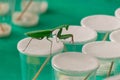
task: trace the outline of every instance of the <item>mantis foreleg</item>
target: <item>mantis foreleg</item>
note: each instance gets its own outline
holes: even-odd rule
[[[60,39],[66,39],[70,37],[72,38],[71,42],[72,40],[72,43],[74,43],[74,39],[72,34],[70,34],[60,35],[62,34],[62,30],[61,28],[58,32],[57,37]]]

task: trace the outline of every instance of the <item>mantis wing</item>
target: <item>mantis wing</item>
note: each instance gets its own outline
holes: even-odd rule
[[[52,33],[52,30],[39,30],[41,31],[37,31],[27,32],[26,35],[33,38],[42,39],[45,37],[50,37]]]

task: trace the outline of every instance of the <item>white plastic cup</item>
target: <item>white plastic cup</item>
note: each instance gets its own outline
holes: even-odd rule
[[[117,18],[113,16],[107,15],[94,15],[86,17],[81,20],[81,25],[84,27],[88,27],[97,31],[98,32],[98,36],[97,40],[102,40],[106,33],[110,33],[115,30],[120,29],[120,20]],[[106,39],[109,40],[109,37]]]
[[[11,22],[10,19],[11,16],[14,10],[15,2],[15,0],[0,0],[0,22],[7,22],[7,23]]]
[[[1,25],[0,23],[0,38],[9,36],[11,33],[11,25],[10,25],[6,23],[2,23]]]
[[[35,75],[42,64],[44,63],[45,59],[49,56],[50,52],[50,50],[51,42],[46,39],[39,40],[37,39],[33,39],[31,40],[31,38],[24,38],[26,39],[22,39],[21,42],[20,40],[17,47],[20,53],[21,64],[22,76],[22,80],[32,80]],[[52,74],[52,70],[53,72],[51,65],[51,59],[43,69],[41,73],[38,77],[39,80],[47,80],[52,79],[53,75]],[[62,52],[63,48],[63,43],[61,42],[56,42],[56,40],[54,39],[49,39],[52,40],[53,44],[52,49],[52,56],[54,56],[54,55],[59,53]],[[25,51],[23,51],[30,40],[32,41],[31,42],[28,47],[27,47]]]
[[[67,34],[72,34],[73,35],[74,43],[71,43],[72,38],[71,37],[67,39],[62,39],[60,40],[64,43],[67,50],[68,51],[74,51],[81,52],[82,46],[86,43],[91,42],[96,40],[97,36],[97,32],[89,28],[85,27],[78,26],[72,25],[70,25],[67,31],[65,28],[63,28],[62,33],[62,35]],[[58,32],[59,29],[53,32],[53,34],[59,33]]]
[[[119,34],[120,36],[120,30],[115,30],[117,31],[113,31],[110,35],[110,39],[112,42],[116,42],[116,43],[120,44],[120,39]],[[117,61],[118,64],[115,65],[119,67],[117,67],[118,71],[116,71],[116,74],[120,74],[120,68],[119,70],[120,66],[120,61]]]
[[[2,16],[8,14],[8,13],[10,9],[10,4],[7,2],[0,2],[0,16]]]
[[[115,16],[120,19],[120,8],[119,8],[115,10]]]
[[[38,14],[45,13],[47,10],[48,6],[48,2],[45,0],[33,0],[33,1],[27,11],[28,12],[35,13],[33,14]],[[21,7],[22,10],[24,10],[26,6],[29,2],[31,0],[22,0]]]
[[[119,52],[120,54],[120,50],[119,47],[120,49],[120,44],[114,42],[106,41],[96,41],[98,42],[93,42],[85,44],[83,47],[82,51],[83,53],[91,55],[95,57],[99,60],[100,66],[98,70],[97,71],[97,75],[101,76],[106,77],[118,74],[120,71],[118,64],[120,61],[120,56]],[[111,66],[111,71],[110,69]]]
[[[34,27],[38,24],[39,20],[39,16],[35,14],[33,14],[29,12],[25,12],[23,16],[22,15],[21,19],[18,19],[18,18],[21,14],[23,12],[15,12],[12,17],[12,22],[16,25],[24,27]]]
[[[52,67],[54,68],[55,76],[55,80],[85,80],[83,79],[90,80],[96,80],[96,72],[99,66],[98,61],[94,58],[88,55],[79,53],[77,52],[66,52],[62,54],[59,54],[53,57],[52,62]]]
[[[15,4],[15,0],[0,0],[0,38],[7,37],[10,35],[12,28],[11,20],[11,16],[13,12]]]
[[[120,43],[120,30],[115,30],[117,31],[113,31],[110,35],[110,39],[113,43],[114,42]]]

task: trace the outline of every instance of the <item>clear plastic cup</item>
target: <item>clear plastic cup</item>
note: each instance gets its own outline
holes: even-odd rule
[[[120,75],[116,75],[105,79],[103,80],[120,80]]]
[[[120,8],[119,8],[115,10],[115,16],[120,19]]]
[[[77,52],[66,52],[62,54],[59,54],[53,57],[52,62],[52,66],[54,70],[55,74],[55,80],[96,80],[96,72],[99,66],[98,61],[94,58],[88,55],[79,53]],[[89,65],[90,64],[92,65]]]
[[[61,39],[61,41],[65,44],[66,50],[67,51],[74,51],[81,52],[82,46],[86,43],[91,42],[96,40],[97,36],[97,32],[89,28],[85,27],[78,26],[72,25],[70,25],[68,29],[69,30],[67,30],[63,28],[62,33],[62,35],[67,34],[72,34],[73,35],[74,43],[72,43],[72,38],[71,37],[67,39]],[[53,32],[53,34],[59,33],[58,32],[59,29]]]
[[[40,0],[19,0],[21,1],[16,1],[16,6],[20,6],[20,7],[16,7],[12,16],[12,21],[15,26],[24,27],[28,27],[26,28],[30,27],[34,27],[39,26],[40,15],[33,13],[34,10],[37,10],[35,9],[39,7],[35,7],[38,6],[38,2],[40,2]],[[21,9],[21,8],[22,3],[26,4],[24,5],[24,9]],[[33,11],[29,11],[27,10],[31,9],[32,7]],[[36,4],[33,3],[36,2]]]
[[[93,29],[97,31],[98,32],[98,36],[97,40],[102,40],[106,33],[110,34],[111,32],[120,28],[120,20],[117,18],[113,16],[107,15],[94,15],[86,17],[81,20],[81,25],[84,27],[88,27]],[[109,37],[106,39],[109,40]]]
[[[100,66],[98,70],[97,69],[97,74],[98,76],[107,77],[115,75],[119,73],[120,73],[120,69],[119,68],[120,64],[118,64],[120,61],[120,54],[119,54],[120,52],[119,47],[120,49],[120,44],[114,42],[106,41],[96,41],[98,42],[93,42],[85,44],[83,47],[82,51],[83,53],[91,55],[95,57],[99,60]]]
[[[119,37],[120,33],[120,30],[115,30],[117,31],[113,31],[110,35],[110,39],[113,43],[114,42],[120,43],[120,35]]]
[[[117,31],[113,31],[110,35],[110,39],[112,42],[116,42],[116,43],[120,44],[120,40],[119,33],[120,35],[120,30],[115,30]],[[119,70],[120,66],[120,61],[117,61],[118,64],[115,65],[119,67],[117,67],[118,71],[116,73],[120,74],[120,68]]]
[[[24,27],[34,27],[38,24],[39,20],[39,16],[35,14],[33,14],[29,12],[25,12],[23,16],[19,19],[18,20],[19,16],[23,13],[21,12],[14,12],[13,16],[12,17],[12,22],[16,25]]]
[[[21,64],[22,76],[22,80],[32,80],[35,75],[38,71],[41,66],[49,55],[50,55],[50,50],[51,42],[46,39],[38,40],[39,39],[34,39],[31,40],[32,39],[30,38],[24,38],[26,39],[22,39],[21,42],[20,40],[17,47],[20,53]],[[51,60],[49,60],[49,61],[45,66],[40,74],[37,79],[40,80],[52,80],[53,76],[53,71],[51,65]],[[56,40],[54,39],[49,39],[52,40],[53,43],[52,48],[52,56],[54,56],[54,55],[59,53],[62,52],[63,48],[63,43],[61,42],[56,42]],[[29,42],[29,41],[32,40],[31,41],[29,45],[27,48],[26,47]],[[26,48],[26,51],[25,49]]]
[[[14,10],[15,2],[15,0],[0,0],[0,37],[6,37],[10,35],[11,31],[12,24],[11,23],[11,16]]]
[[[37,14],[45,13],[47,10],[48,6],[48,2],[45,0],[33,0],[30,6],[27,10],[27,11],[32,13]],[[22,10],[24,10],[27,5],[28,4],[30,0],[22,0],[21,7]]]

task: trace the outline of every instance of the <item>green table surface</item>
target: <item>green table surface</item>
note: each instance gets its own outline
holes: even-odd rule
[[[17,45],[18,41],[26,37],[24,34],[26,32],[34,30],[40,30],[44,29],[53,28],[56,26],[63,24],[80,25],[80,20],[84,17],[90,15],[99,14],[114,15],[114,11],[120,6],[120,0],[48,0],[49,5],[48,10],[46,13],[41,15],[40,18],[39,24],[35,27],[31,28],[25,28],[14,25],[12,27],[12,32],[10,36],[6,38],[0,38],[0,80],[21,80],[21,75],[20,62],[19,53],[16,47],[17,47]],[[102,80],[102,78],[101,77],[97,77],[97,80]],[[16,1],[17,5],[16,10],[18,6],[19,0]]]

